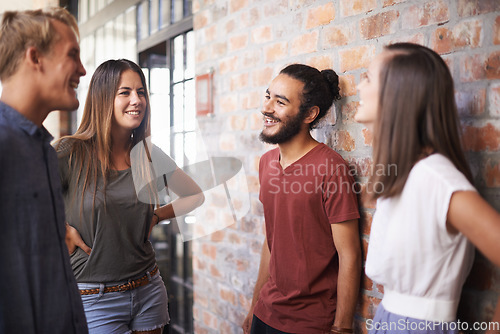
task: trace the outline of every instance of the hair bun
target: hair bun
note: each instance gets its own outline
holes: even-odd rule
[[[330,69],[326,69],[321,71],[321,74],[328,84],[334,100],[340,100],[341,98],[340,93],[339,82],[339,78],[335,71],[334,71]]]

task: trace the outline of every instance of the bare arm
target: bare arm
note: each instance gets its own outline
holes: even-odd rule
[[[168,204],[155,210],[155,214],[158,215],[160,221],[163,220],[173,218],[177,216],[181,216],[190,212],[204,203],[204,196],[202,191],[198,185],[181,169],[177,168],[172,174],[169,179],[168,182],[169,189],[180,197]],[[154,220],[154,224],[159,223]]]
[[[333,240],[339,256],[339,271],[337,287],[337,306],[336,315],[334,323],[334,327],[351,329],[353,324],[353,318],[356,306],[359,289],[361,270],[361,251],[358,227],[358,220],[357,219],[331,225]]]
[[[270,253],[267,241],[267,237],[264,241],[262,248],[261,257],[258,276],[254,289],[253,297],[251,306],[248,314],[243,323],[242,327],[245,334],[250,333],[253,315],[253,311],[256,304],[262,288],[264,284],[268,281],[269,277],[269,271]]]
[[[463,234],[492,262],[496,265],[500,266],[500,229],[500,214],[487,203],[477,192],[469,191],[461,191],[453,194],[450,201],[447,218],[448,229],[452,232],[458,230]],[[494,316],[491,321],[500,324],[500,298],[499,298]],[[491,328],[486,332],[487,334],[500,333],[500,328]]]
[[[500,232],[500,214],[487,203],[477,192],[471,191],[461,191],[453,194],[451,198],[447,216],[448,220],[448,227],[452,232],[454,228],[459,231],[467,237],[488,259],[496,265],[500,266]]]

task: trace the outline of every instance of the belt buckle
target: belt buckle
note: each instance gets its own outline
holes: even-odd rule
[[[124,284],[118,286],[118,291],[121,292],[127,291],[130,290],[131,285],[129,281],[128,283]]]

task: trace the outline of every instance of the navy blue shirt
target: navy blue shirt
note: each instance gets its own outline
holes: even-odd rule
[[[56,154],[50,143],[52,137],[44,127],[40,128],[9,106],[0,101],[0,294],[0,333],[88,333],[87,326],[80,295],[71,269],[68,252],[65,242],[65,224],[64,209]]]

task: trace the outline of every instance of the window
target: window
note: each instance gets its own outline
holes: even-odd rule
[[[140,63],[148,77],[151,100],[152,134],[153,142],[159,146],[173,158],[179,166],[189,165],[195,158],[194,154],[196,136],[195,131],[194,80],[194,37],[193,32],[189,31],[147,50],[140,55]],[[194,222],[195,216],[187,215],[176,220],[165,221],[153,230],[151,239],[157,255],[157,261],[166,285],[169,296],[169,309],[171,320],[167,333],[193,333],[193,319],[192,315],[193,297],[192,242],[183,240],[176,224],[188,224]]]

